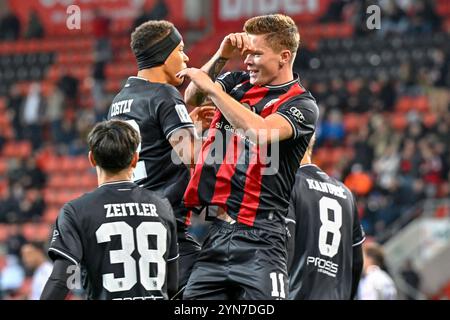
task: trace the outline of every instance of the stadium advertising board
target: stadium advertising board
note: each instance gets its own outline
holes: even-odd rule
[[[217,29],[225,27],[232,29],[241,29],[245,20],[251,17],[261,15],[273,13],[283,13],[288,15],[297,20],[306,21],[311,21],[322,15],[327,9],[330,0],[214,0],[215,25]]]

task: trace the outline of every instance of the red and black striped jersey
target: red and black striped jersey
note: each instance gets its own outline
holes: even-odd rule
[[[233,218],[242,224],[279,232],[284,229],[284,219],[286,215],[291,191],[295,178],[295,174],[317,124],[319,111],[314,98],[301,85],[298,77],[286,84],[274,86],[258,86],[250,84],[248,72],[235,72],[224,74],[217,80],[229,94],[243,105],[264,118],[275,113],[282,115],[291,124],[294,134],[290,139],[268,145],[254,143],[247,138],[246,134],[233,128],[218,109],[209,130],[207,139],[203,145],[192,177],[185,193],[184,202],[187,207],[214,205],[220,206]]]

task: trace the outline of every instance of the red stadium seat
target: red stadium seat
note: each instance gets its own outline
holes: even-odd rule
[[[399,113],[399,112],[393,114],[390,119],[392,127],[396,130],[399,131],[401,131],[405,129],[408,123],[406,116],[404,113]]]
[[[0,224],[0,242],[5,242],[9,236],[9,225],[7,224]]]
[[[60,209],[61,208],[54,206],[50,206],[52,207],[47,208],[43,216],[43,221],[50,224],[54,224],[59,213]]]
[[[87,156],[79,156],[74,158],[73,159],[72,163],[73,167],[73,171],[74,170],[81,172],[86,172],[91,167],[88,159]]]
[[[12,141],[14,142],[10,142],[6,143],[3,149],[3,154],[5,157],[12,158],[25,158],[30,156],[32,151],[31,144],[29,141]]]
[[[48,187],[53,188],[64,188],[66,185],[66,181],[67,179],[68,178],[63,175],[59,174],[55,174],[51,175],[48,183]]]
[[[350,114],[345,114],[344,117],[343,121],[345,132],[348,133],[357,131],[362,124],[360,122],[360,118],[358,114],[354,113],[348,113]]]
[[[47,223],[40,223],[37,228],[37,232],[36,236],[38,241],[41,241],[46,242],[49,240],[51,232],[51,226]]]
[[[434,216],[437,218],[442,218],[449,217],[450,215],[450,206],[446,204],[439,206],[434,213]]]
[[[41,241],[45,242],[48,241],[50,235],[51,229],[50,225],[47,223],[25,223],[22,227],[22,232],[25,238],[29,241]]]
[[[425,112],[429,111],[429,102],[427,97],[425,96],[421,96],[419,97],[415,97],[413,101],[413,108],[418,111],[421,112]]]
[[[424,125],[428,128],[430,128],[434,127],[437,121],[436,114],[432,113],[425,113],[423,117],[423,121]]]
[[[28,240],[26,241],[32,241],[36,240],[37,236],[37,230],[38,228],[36,223],[26,223],[22,225],[22,232],[23,236]]]
[[[0,198],[4,196],[5,195],[8,188],[9,187],[8,182],[6,179],[0,179]]]
[[[413,100],[411,97],[407,96],[401,96],[397,101],[395,108],[397,112],[406,112],[410,110],[412,108]]]

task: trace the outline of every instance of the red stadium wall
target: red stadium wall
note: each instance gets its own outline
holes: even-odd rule
[[[90,22],[93,18],[95,9],[100,9],[115,22],[118,21],[124,21],[131,22],[137,14],[141,13],[142,8],[134,4],[134,1],[126,0],[31,0],[23,1],[9,0],[10,7],[18,16],[24,25],[28,23],[30,10],[36,10],[47,32],[51,34],[61,32],[52,32],[56,29],[66,29],[67,9],[70,5],[75,5],[79,6],[81,13],[81,29],[89,28]],[[184,0],[171,0],[166,2],[169,8],[169,16],[167,19],[173,22],[177,25],[184,25],[186,23],[183,10],[184,6]],[[145,0],[144,9],[150,11],[157,0]]]

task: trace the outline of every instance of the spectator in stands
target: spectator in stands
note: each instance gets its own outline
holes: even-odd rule
[[[93,26],[93,33],[96,41],[95,46],[95,53],[94,58],[95,62],[105,62],[109,61],[112,57],[112,52],[110,40],[110,29],[111,21],[109,17],[105,15],[101,8],[96,8],[94,12],[94,18],[92,22]]]
[[[32,142],[33,150],[35,150],[41,146],[42,140],[42,129],[41,127],[43,118],[42,117],[43,112],[45,105],[44,99],[41,94],[41,88],[40,84],[35,82],[31,85],[23,107],[23,122],[25,138]]]
[[[157,0],[157,1],[149,13],[149,19],[152,20],[163,20],[167,18],[169,13],[169,10],[167,4],[165,0]]]
[[[21,140],[24,138],[22,121],[23,115],[22,105],[24,100],[23,96],[18,85],[12,84],[10,88],[8,95],[6,98],[6,104],[8,108],[9,112],[11,116],[13,129],[14,131],[14,135],[16,139]]]
[[[7,299],[17,291],[21,286],[24,280],[25,275],[22,267],[20,266],[18,257],[15,255],[8,254],[6,250],[7,249],[0,245],[0,299]]]
[[[62,75],[60,79],[57,81],[57,85],[64,95],[66,100],[65,102],[67,103],[71,103],[71,104],[75,103],[78,96],[79,84],[79,80],[73,76],[66,70]]]
[[[10,184],[6,191],[2,200],[0,203],[0,209],[1,215],[5,222],[9,223],[13,223],[19,221],[20,215],[20,203],[22,200],[24,193],[23,187],[18,183]]]
[[[44,28],[38,14],[35,10],[31,10],[29,16],[29,20],[27,29],[25,34],[25,38],[28,39],[38,39],[43,38],[44,34]]]
[[[8,216],[9,216],[11,212],[15,212],[19,207],[19,203],[18,201],[14,201],[11,197],[10,190],[11,189],[7,187],[3,193],[0,198],[0,223],[4,223],[8,221]]]
[[[381,28],[377,31],[381,36],[386,37],[390,36],[393,34],[401,34],[408,30],[410,23],[408,17],[403,9],[398,5],[396,1],[387,1],[384,3],[381,22]]]
[[[342,119],[342,115],[340,111],[336,109],[331,109],[328,113],[325,121],[322,123],[320,135],[319,139],[328,142],[332,145],[339,145],[342,143],[345,133],[343,124]]]
[[[5,242],[5,246],[6,244],[8,254],[10,254],[16,256],[20,256],[21,248],[27,241],[26,240],[23,234],[23,226],[24,225],[13,222],[9,224],[9,235],[6,241]]]
[[[76,130],[75,125],[70,119],[64,118],[62,122],[61,131],[61,132],[57,139],[57,143],[61,146],[63,147],[64,146],[68,147],[69,144],[76,138],[77,134]]]
[[[395,80],[391,79],[383,79],[381,82],[381,89],[379,94],[379,98],[380,98],[383,104],[383,111],[389,111],[389,112],[393,111],[397,97],[396,83]]]
[[[387,272],[382,269],[385,268],[384,261],[384,253],[381,246],[374,242],[363,244],[363,253],[364,257],[363,270],[363,276],[360,282],[357,296],[358,300],[393,300],[397,299],[397,291],[394,282]]]
[[[31,189],[26,192],[24,197],[20,204],[20,208],[21,212],[20,219],[21,222],[25,222],[32,221],[39,222],[44,212],[45,208],[45,203],[40,192],[35,189]]]
[[[411,300],[416,300],[419,298],[418,295],[421,282],[421,279],[419,275],[413,266],[412,262],[410,259],[406,260],[405,264],[401,271],[401,275],[408,286],[409,286],[406,291],[406,299]]]
[[[106,79],[105,72],[106,65],[104,61],[96,61],[93,66],[92,75],[92,94],[94,102],[94,107],[96,114],[102,114],[99,112],[103,112],[102,107],[104,103],[105,97],[105,87],[104,89]]]
[[[319,19],[319,22],[325,23],[330,22],[338,22],[342,21],[342,11],[346,3],[345,1],[339,0],[331,0],[329,3],[326,13]]]
[[[62,120],[64,109],[64,94],[61,89],[56,85],[49,97],[47,105],[45,119],[49,122],[50,126],[52,141],[56,142],[61,134],[62,126]]]
[[[441,17],[436,13],[433,1],[427,0],[418,0],[414,1],[413,8],[412,7],[413,13],[411,16],[411,24],[409,27],[409,31],[413,34],[421,34],[425,33],[429,34],[434,31],[435,32],[441,30]]]
[[[6,139],[3,132],[2,133],[2,128],[0,128],[0,155],[2,152],[4,144],[5,146],[6,140]]]
[[[23,169],[25,177],[23,184],[25,188],[32,188],[41,189],[44,187],[47,178],[45,173],[38,167],[36,163],[36,159],[34,155],[31,156],[23,160],[24,162]]]
[[[400,158],[396,145],[389,145],[385,150],[381,157],[377,159],[374,163],[374,170],[377,175],[377,183],[381,188],[385,190],[389,190],[393,184],[396,179],[397,173],[399,168]]]
[[[369,129],[365,126],[361,126],[359,130],[356,135],[352,136],[353,141],[352,145],[354,149],[355,153],[354,157],[352,162],[361,164],[363,170],[367,172],[372,172],[372,165],[374,157],[374,152],[372,146],[369,144],[367,142],[369,135]]]
[[[135,28],[136,28],[141,25],[141,24],[150,20],[166,20],[168,16],[169,12],[169,10],[167,4],[165,0],[158,0],[155,4],[150,10],[146,10],[145,7],[146,3],[144,1],[141,8],[137,11],[141,13],[136,17],[136,18],[133,23],[133,26],[131,32],[133,32]]]
[[[53,266],[47,258],[46,251],[43,244],[39,242],[31,242],[22,246],[21,253],[22,260],[25,267],[27,269],[32,273],[31,291],[28,297],[29,300],[39,300],[40,296],[45,285],[49,277],[52,272]]]
[[[21,24],[19,19],[6,5],[6,9],[0,17],[0,40],[13,41],[19,39],[21,30]]]
[[[356,163],[352,165],[350,174],[346,178],[344,182],[347,187],[354,193],[358,196],[365,196],[372,190],[373,184],[372,179],[368,173],[363,171],[362,164]]]

